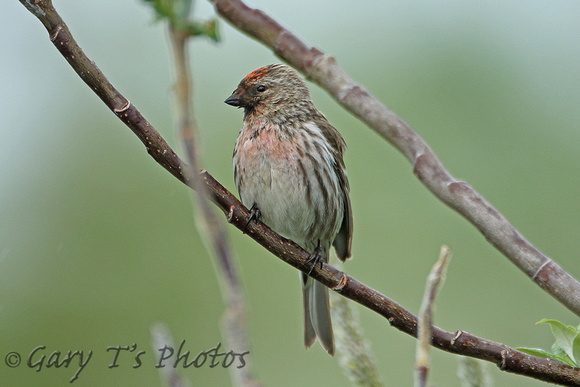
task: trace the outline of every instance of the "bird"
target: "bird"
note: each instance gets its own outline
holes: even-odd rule
[[[270,64],[256,69],[245,76],[225,103],[232,106],[244,109],[243,124],[236,141],[233,153],[234,180],[242,202],[251,212],[250,220],[259,219],[280,235],[295,242],[311,254],[312,267],[321,261],[328,262],[331,244],[341,262],[351,257],[353,225],[349,185],[343,156],[346,149],[346,143],[340,134],[314,105],[304,80],[292,67],[282,64]],[[305,273],[300,273],[303,297],[304,317],[304,344],[307,350],[313,345],[317,338],[324,349],[332,356],[336,353],[330,312],[328,288]]]

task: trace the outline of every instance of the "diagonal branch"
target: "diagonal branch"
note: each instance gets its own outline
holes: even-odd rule
[[[125,124],[135,133],[145,146],[148,152],[157,162],[184,183],[192,180],[192,173],[189,168],[181,169],[182,162],[176,154],[162,137],[131,103],[116,90],[98,68],[94,62],[89,59],[75,41],[69,29],[53,7],[51,0],[18,0],[41,21],[48,31],[51,41],[82,79]],[[502,370],[564,385],[580,385],[580,369],[574,368],[551,359],[544,359],[526,354],[499,343],[475,336],[463,331],[449,332],[433,326],[432,337],[432,344],[439,349],[496,363]],[[329,265],[323,263],[322,267],[316,266],[312,271],[311,276],[342,295],[376,312],[387,319],[391,325],[404,332],[416,337],[417,333],[417,317],[394,301]],[[308,262],[310,254],[293,242],[282,237],[260,222],[250,222],[245,230],[248,235],[283,261],[306,273],[311,272],[311,266]],[[250,216],[249,211],[228,191],[207,172],[202,170],[201,177],[208,190],[210,198],[227,216],[227,220],[239,229],[243,229]]]
[[[228,243],[227,236],[223,223],[219,221],[208,199],[208,190],[202,179],[201,175],[193,173],[193,181],[188,181],[188,185],[198,193],[195,197],[199,214],[196,218],[199,231],[205,241],[212,246],[207,246],[216,263],[216,269],[226,308],[223,317],[222,328],[230,347],[240,351],[249,351],[249,343],[246,322],[246,312],[245,301],[236,260]],[[201,164],[200,159],[197,124],[194,119],[191,97],[192,92],[187,45],[190,34],[172,22],[169,22],[169,39],[172,43],[175,78],[174,89],[178,129],[186,152],[189,165],[182,165],[183,169],[199,170]],[[246,367],[231,367],[229,370],[235,385],[242,387],[260,387],[261,383],[252,374],[251,357],[249,353],[245,355]],[[183,19],[189,17],[189,9]]]
[[[540,251],[522,236],[507,219],[466,182],[456,180],[446,169],[426,142],[402,119],[389,109],[363,87],[352,80],[338,65],[333,57],[325,55],[316,48],[308,45],[287,29],[261,10],[250,8],[240,0],[210,0],[214,5],[217,12],[234,26],[267,46],[281,58],[304,73],[307,77],[322,87],[345,108],[359,118],[399,150],[412,163],[415,175],[435,196],[463,216],[477,228],[493,246],[500,251],[539,286],[576,314],[580,316],[580,283],[555,262]]]

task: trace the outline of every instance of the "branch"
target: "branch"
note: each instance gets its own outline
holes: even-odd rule
[[[370,346],[370,343],[366,340],[358,311],[353,303],[349,302],[349,300],[336,294],[332,293],[330,296],[330,302],[338,363],[349,380],[352,386],[381,387],[385,386],[380,377],[375,356]],[[337,262],[339,269],[342,266],[342,262]]]
[[[387,319],[391,325],[404,332],[416,337],[417,317],[397,303],[355,279],[327,264],[313,268],[308,262],[310,254],[293,242],[278,235],[261,222],[251,222],[244,228],[250,216],[249,210],[207,172],[202,170],[201,176],[208,189],[210,198],[227,216],[227,220],[241,230],[244,229],[249,236],[282,260],[305,273],[311,272],[311,276],[340,294],[376,312]],[[185,182],[192,179],[192,173],[187,169],[181,170],[182,162],[162,137],[131,103],[114,88],[94,63],[85,55],[72,36],[71,32],[53,7],[50,0],[18,0],[44,24],[54,45],[83,80],[124,123],[133,131],[144,144],[149,154],[161,165],[181,181]],[[580,370],[551,359],[544,359],[523,353],[507,346],[460,331],[454,333],[445,331],[437,327],[433,327],[432,343],[436,347],[450,352],[494,362],[503,370],[563,385],[580,385]]]
[[[304,73],[307,77],[324,89],[346,109],[359,118],[399,150],[413,165],[415,175],[435,196],[467,219],[484,235],[486,239],[538,285],[573,312],[580,316],[580,283],[555,262],[540,251],[528,241],[508,222],[506,218],[489,203],[466,182],[456,180],[446,169],[426,142],[402,119],[389,109],[363,87],[352,80],[338,65],[333,57],[325,55],[317,49],[308,45],[287,29],[261,10],[250,8],[240,0],[210,0],[214,5],[217,12],[234,26],[267,46],[281,58]]]
[[[211,246],[206,246],[209,253],[216,260],[216,269],[222,294],[226,305],[226,309],[223,316],[222,328],[230,347],[240,351],[249,351],[249,343],[246,324],[246,305],[243,291],[239,278],[239,270],[229,245],[223,223],[219,221],[209,202],[207,188],[199,174],[192,174],[193,179],[188,181],[188,185],[198,193],[196,200],[199,214],[196,218],[199,233],[203,236],[202,240],[207,241]],[[187,45],[188,40],[192,35],[178,24],[169,22],[169,36],[173,50],[173,59],[175,70],[175,81],[174,90],[176,106],[176,119],[182,142],[187,154],[189,166],[183,165],[184,170],[199,170],[201,165],[198,144],[198,130],[194,118],[191,98],[192,92]],[[252,387],[260,387],[261,385],[252,374],[251,357],[249,353],[245,356],[246,365],[240,368],[231,366],[229,370],[235,386]],[[186,20],[189,16],[189,7],[187,10],[182,20]]]
[[[461,387],[493,387],[493,381],[488,370],[487,369],[486,364],[475,359],[466,357],[460,357],[459,360],[457,375],[461,382]]]
[[[172,348],[176,348],[172,335],[168,327],[163,322],[158,322],[151,326],[150,330],[151,338],[151,346],[154,353],[158,352],[159,350],[168,346]],[[161,367],[157,369],[164,386],[173,387],[190,387],[189,381],[181,376],[176,367]]]
[[[429,348],[431,336],[431,329],[433,317],[434,301],[437,294],[445,278],[448,264],[451,257],[451,250],[446,246],[442,246],[439,258],[432,268],[430,273],[427,278],[425,290],[419,314],[418,328],[415,371],[415,386],[419,387],[423,387],[427,385],[427,375],[430,366],[429,357]]]

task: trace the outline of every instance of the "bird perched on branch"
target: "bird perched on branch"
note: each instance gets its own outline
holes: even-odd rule
[[[349,188],[343,156],[346,145],[340,134],[315,107],[304,81],[293,68],[281,64],[272,64],[255,70],[245,76],[231,96],[225,100],[228,105],[244,108],[243,126],[236,141],[233,156],[234,179],[243,204],[251,208],[252,218],[258,218],[279,234],[294,241],[310,253],[313,266],[321,261],[328,262],[330,246],[334,246],[338,258],[343,261],[351,256],[352,222]],[[306,348],[310,348],[317,338],[328,353],[333,355],[335,348],[329,307],[328,288],[301,272],[304,307],[304,341]]]

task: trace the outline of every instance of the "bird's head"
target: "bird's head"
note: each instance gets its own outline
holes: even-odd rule
[[[310,101],[310,97],[309,92],[304,82],[298,73],[292,68],[288,66],[280,64],[273,64],[267,66],[261,67],[253,71],[244,77],[230,97],[225,100],[226,104],[245,109],[245,114],[256,114],[266,116],[273,116],[281,110]]]

